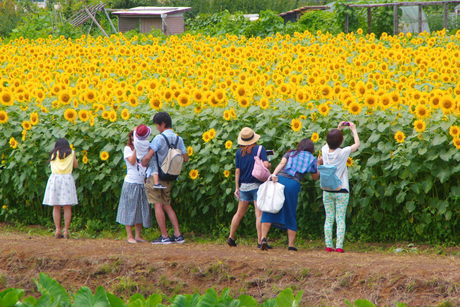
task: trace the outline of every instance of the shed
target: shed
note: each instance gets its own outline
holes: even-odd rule
[[[129,9],[115,10],[111,12],[118,17],[118,32],[126,32],[132,30],[138,30],[142,33],[148,33],[154,28],[162,30],[163,33],[167,35],[184,33],[185,29],[184,14],[187,11],[191,10],[191,7],[137,7]]]

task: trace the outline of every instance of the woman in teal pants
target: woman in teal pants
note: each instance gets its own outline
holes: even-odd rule
[[[349,200],[349,184],[347,164],[348,158],[352,152],[356,152],[359,148],[360,142],[355,124],[350,122],[341,122],[337,129],[332,129],[328,134],[326,139],[327,143],[322,149],[322,157],[319,162],[325,165],[332,165],[337,167],[336,175],[341,181],[342,184],[337,191],[323,191],[323,200],[326,216],[324,228],[326,248],[327,253],[335,251],[340,253],[344,252],[343,247],[346,225],[345,221],[347,208]],[[354,140],[354,144],[340,149],[343,140],[343,134],[342,130],[347,127],[350,127]],[[333,244],[332,237],[334,219],[337,224],[337,234],[336,249]]]

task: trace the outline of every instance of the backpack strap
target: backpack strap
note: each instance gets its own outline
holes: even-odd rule
[[[176,136],[176,141],[174,145],[174,149],[177,149],[178,147],[178,145],[180,138],[179,136]]]
[[[168,148],[172,148],[170,143],[167,137],[162,133],[161,135],[162,135],[165,140],[168,147]]]

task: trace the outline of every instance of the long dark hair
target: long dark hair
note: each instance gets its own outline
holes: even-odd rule
[[[72,150],[68,141],[64,138],[59,138],[56,142],[54,147],[52,151],[50,153],[50,161],[52,161],[56,159],[57,156],[59,159],[63,159],[72,154]]]
[[[314,144],[311,139],[305,138],[306,139],[302,139],[297,146],[296,150],[291,150],[287,153],[291,153],[294,152],[294,154],[290,156],[293,157],[297,156],[300,152],[305,151],[307,151],[313,154],[314,152]]]
[[[134,150],[134,132],[133,130],[128,133],[128,137],[127,146],[128,146],[132,149],[130,150]]]

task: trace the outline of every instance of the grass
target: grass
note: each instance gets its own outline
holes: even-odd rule
[[[348,242],[347,242],[346,243],[346,251],[365,253],[376,253],[401,255],[405,254],[424,255],[439,255],[460,257],[460,248],[455,246],[445,245],[416,244],[407,242],[389,243]],[[111,230],[104,230],[97,233],[87,229],[72,232],[72,238],[77,239],[99,239],[126,240],[126,234],[124,228],[120,225]],[[17,225],[2,223],[0,226],[1,231],[5,233],[19,233],[34,236],[53,236],[55,230],[49,227],[33,225]],[[226,245],[226,236],[203,236],[192,233],[186,233],[186,239],[188,243]],[[320,240],[311,240],[298,238],[296,242],[298,248],[302,250],[322,250],[325,244]],[[269,243],[278,248],[287,248],[287,240],[285,236],[274,233],[279,238],[272,238]],[[152,240],[160,235],[156,227],[143,230],[143,235],[145,239]],[[256,246],[255,238],[249,237],[239,237],[237,240],[238,245],[245,246]]]

